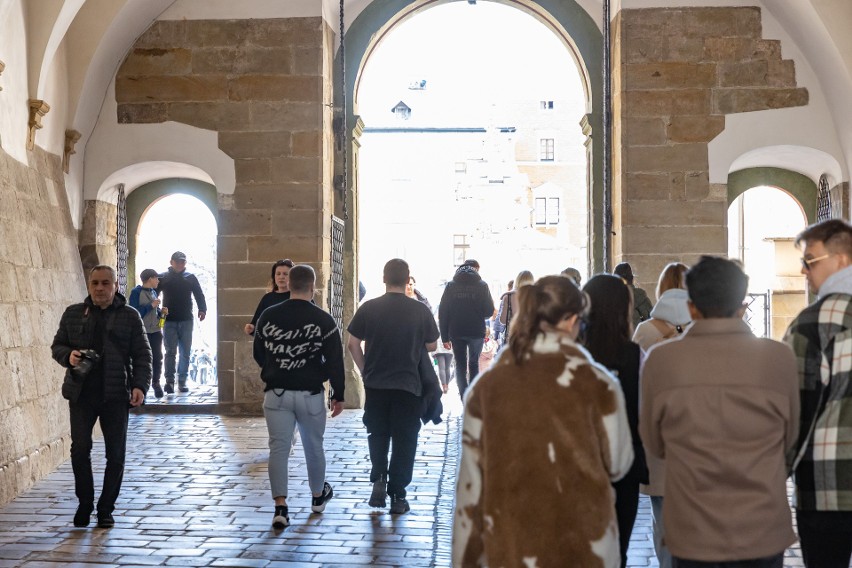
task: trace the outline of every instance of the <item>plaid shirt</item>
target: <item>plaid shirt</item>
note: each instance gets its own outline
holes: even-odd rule
[[[794,463],[796,488],[796,507],[805,510],[834,511],[852,511],[852,377],[852,295],[840,293],[825,296],[802,311],[787,331],[784,340],[796,353],[800,383],[801,405],[801,423],[797,455]]]

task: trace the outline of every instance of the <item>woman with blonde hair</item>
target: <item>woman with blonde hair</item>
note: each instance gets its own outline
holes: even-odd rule
[[[518,299],[517,292],[521,287],[533,284],[535,281],[533,274],[528,270],[523,270],[517,276],[514,281],[514,288],[503,296],[499,310],[499,322],[504,326],[503,341],[503,346],[508,343],[511,332],[510,326],[514,315],[518,309]]]
[[[650,347],[661,341],[678,336],[691,321],[691,317],[687,305],[688,295],[685,289],[685,274],[688,268],[685,264],[677,262],[667,264],[659,276],[656,292],[657,296],[657,303],[651,311],[650,318],[637,326],[633,336],[633,341],[639,345],[646,353]]]
[[[469,385],[464,412],[463,445],[457,486],[453,536],[453,566],[466,567],[489,565],[525,566],[531,557],[537,566],[572,566],[616,568],[620,563],[618,533],[611,482],[622,478],[630,468],[634,457],[622,390],[615,378],[575,341],[588,306],[588,298],[567,276],[547,276],[518,290],[518,307],[509,344],[491,368]]]

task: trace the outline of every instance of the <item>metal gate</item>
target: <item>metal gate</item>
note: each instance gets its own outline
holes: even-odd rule
[[[751,328],[755,336],[760,337],[770,337],[771,333],[770,322],[771,322],[770,305],[770,291],[768,290],[764,293],[748,293],[745,298],[747,305],[743,319]]]
[[[344,305],[343,282],[344,246],[344,235],[345,225],[342,219],[332,216],[331,241],[331,273],[328,284],[328,304],[330,312],[341,329],[343,329],[343,309]]]

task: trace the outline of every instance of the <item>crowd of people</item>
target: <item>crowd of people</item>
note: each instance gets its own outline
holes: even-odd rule
[[[316,275],[312,267],[281,259],[271,267],[272,286],[246,328],[264,387],[263,409],[269,434],[269,478],[274,507],[272,526],[281,530],[290,524],[288,470],[295,429],[298,425],[307,465],[312,512],[321,513],[335,492],[325,477],[324,435],[327,418],[341,414],[345,400],[344,345],[360,373],[365,389],[364,415],[371,467],[369,505],[397,515],[408,513],[420,425],[441,420],[441,398],[454,378],[464,405],[462,448],[456,488],[452,554],[454,566],[625,566],[641,492],[651,497],[655,554],[662,568],[781,568],[785,551],[798,537],[807,568],[848,568],[852,551],[852,224],[832,219],[808,227],[795,241],[803,249],[802,269],[815,300],[794,320],[782,342],[756,337],[743,319],[749,279],[737,261],[705,255],[691,266],[673,261],[658,276],[655,304],[637,284],[633,268],[626,262],[583,283],[575,268],[537,278],[522,269],[496,304],[475,260],[466,260],[449,280],[435,309],[417,287],[406,260],[392,259],[383,267],[384,295],[362,302],[346,327],[346,340],[332,317],[314,302]],[[176,251],[166,274],[146,268],[127,305],[116,289],[115,270],[97,265],[88,277],[89,297],[65,311],[53,344],[53,358],[67,369],[62,391],[71,408],[72,462],[79,505],[74,526],[87,526],[95,509],[91,462],[92,428],[98,419],[105,434],[107,465],[97,511],[98,526],[110,527],[123,472],[129,406],[139,406],[151,384],[160,398],[160,346],[165,339],[165,392],[185,389],[194,295],[201,321],[207,308],[196,278],[185,271],[186,255]],[[785,488],[792,475],[795,486],[796,531]]]

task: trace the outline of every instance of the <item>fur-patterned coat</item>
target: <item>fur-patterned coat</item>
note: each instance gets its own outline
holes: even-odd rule
[[[453,566],[530,567],[619,567],[619,542],[611,483],[627,474],[634,457],[622,390],[617,380],[606,369],[594,362],[590,354],[564,334],[546,332],[535,341],[532,355],[517,365],[509,348],[503,351],[492,368],[474,381],[466,395],[463,433],[463,448],[457,485],[453,540]]]

